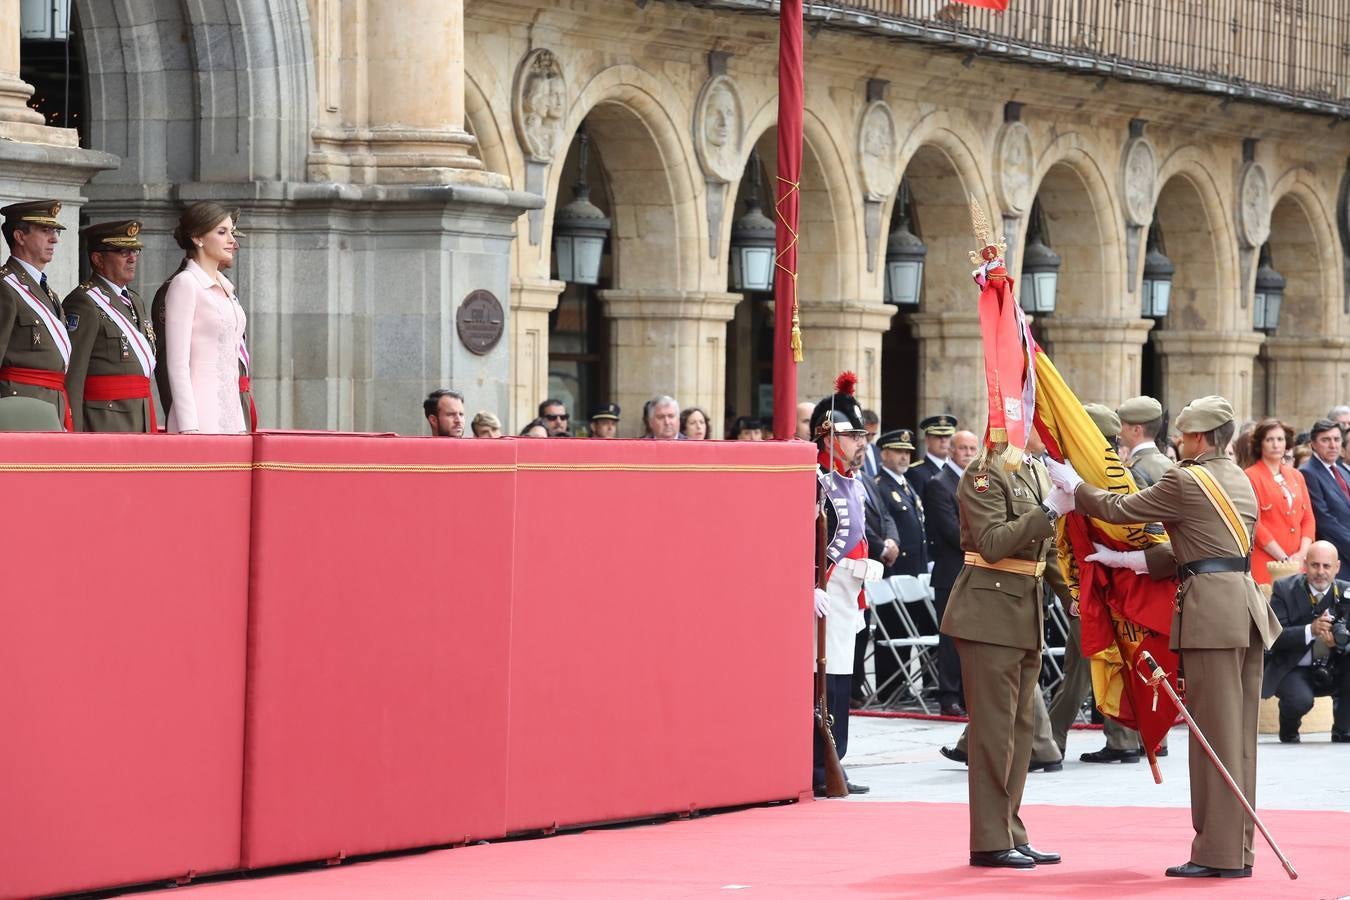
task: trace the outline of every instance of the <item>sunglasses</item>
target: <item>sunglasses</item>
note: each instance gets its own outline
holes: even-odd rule
[[[561,414],[545,414],[543,418],[550,421],[568,420],[569,416],[566,412]]]

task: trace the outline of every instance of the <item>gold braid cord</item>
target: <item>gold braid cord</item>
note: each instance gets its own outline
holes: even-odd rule
[[[775,211],[778,218],[786,228],[790,236],[789,242],[775,258],[775,266],[789,276],[787,281],[791,294],[791,346],[794,363],[801,363],[804,359],[802,335],[801,331],[797,290],[797,273],[786,268],[780,261],[783,255],[797,246],[798,232],[786,219],[782,211],[782,205],[792,194],[799,194],[799,183],[788,181],[779,176],[778,181],[790,188],[775,202]]]

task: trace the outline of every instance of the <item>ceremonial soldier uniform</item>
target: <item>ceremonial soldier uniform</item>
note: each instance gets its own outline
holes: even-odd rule
[[[71,335],[72,353],[67,380],[74,425],[76,431],[138,433],[155,432],[156,418],[150,383],[156,367],[156,334],[140,295],[126,286],[120,286],[97,272],[64,298],[63,308]],[[139,221],[121,221],[92,225],[80,231],[89,254],[142,250]]]
[[[53,404],[67,431],[72,423],[66,387],[66,373],[71,351],[71,343],[58,296],[48,287],[46,275],[12,255],[0,269],[0,396],[25,396]],[[34,201],[14,204],[0,209],[8,228],[18,224],[60,230],[65,228],[57,220],[62,204],[55,201]]]
[[[961,542],[966,563],[952,588],[941,629],[956,640],[970,721],[968,733],[970,856],[971,865],[1023,868],[1060,861],[1058,855],[1032,849],[1018,812],[1032,754],[1034,700],[1039,684],[1044,628],[1042,593],[1043,560],[1054,533],[1054,514],[1041,505],[1046,490],[1032,467],[1020,464],[1014,472],[1005,471],[1003,457],[994,455],[968,466],[960,480],[958,491]]]
[[[1211,448],[1166,471],[1155,485],[1134,495],[1117,495],[1081,482],[1074,487],[1076,509],[1083,514],[1116,524],[1161,521],[1171,541],[1147,552],[1149,570],[1159,576],[1176,572],[1181,579],[1171,636],[1172,648],[1180,650],[1187,708],[1251,804],[1255,806],[1257,722],[1264,652],[1282,632],[1277,618],[1249,575],[1249,555],[1258,509],[1248,477],[1219,449]],[[1193,735],[1190,744],[1190,778],[1192,821],[1196,833],[1188,864],[1168,869],[1168,875],[1194,877],[1251,875],[1253,824]],[[1189,438],[1208,433],[1233,420],[1232,406],[1221,397],[1204,397],[1190,403],[1177,419],[1177,427]]]

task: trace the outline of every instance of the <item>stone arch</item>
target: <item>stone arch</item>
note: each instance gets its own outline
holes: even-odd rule
[[[1271,228],[1269,242],[1275,268],[1288,279],[1278,335],[1282,338],[1348,334],[1346,318],[1342,313],[1342,260],[1332,212],[1327,208],[1319,185],[1314,183],[1306,169],[1295,169],[1285,174],[1272,188]]]
[[[213,4],[162,0],[140,3],[76,0],[86,57],[91,145],[122,157],[122,168],[99,176],[94,183],[132,185],[193,182],[303,181],[316,100],[308,6],[304,0],[222,0]]]
[[[466,124],[476,140],[477,152],[486,169],[506,176],[514,189],[522,190],[522,180],[518,175],[518,153],[512,153],[513,145],[506,139],[509,133],[495,115],[487,94],[474,76],[465,72],[465,104]],[[515,255],[514,247],[518,245],[518,241],[513,243],[513,255]]]
[[[1188,145],[1169,155],[1160,165],[1154,219],[1161,227],[1167,254],[1177,268],[1171,296],[1171,308],[1164,326],[1169,329],[1224,331],[1251,327],[1241,317],[1236,234],[1233,229],[1231,212],[1214,177],[1213,162],[1196,147]]]

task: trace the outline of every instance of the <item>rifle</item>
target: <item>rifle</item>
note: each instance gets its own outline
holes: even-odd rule
[[[825,795],[830,798],[846,797],[848,793],[845,775],[839,759],[831,728],[832,718],[829,714],[826,695],[826,622],[824,617],[816,618],[815,727],[824,748]],[[816,521],[815,561],[816,565],[816,588],[825,589],[828,571],[825,558],[826,542],[826,522],[824,512],[820,511]]]

